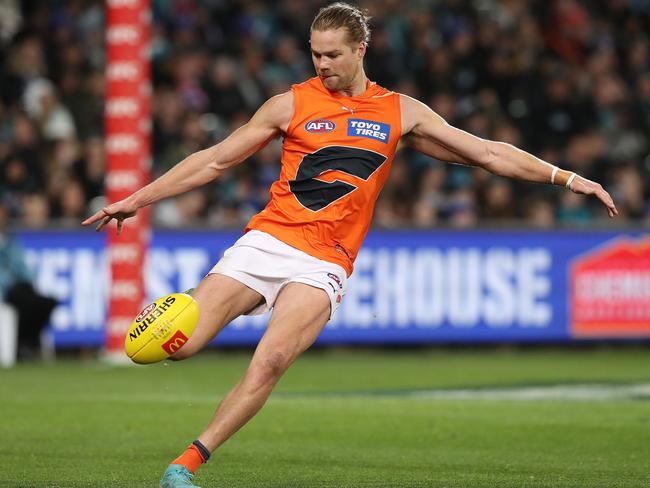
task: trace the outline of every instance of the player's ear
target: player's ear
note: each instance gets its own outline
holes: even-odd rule
[[[359,58],[360,59],[364,57],[367,47],[366,43],[363,41],[362,40],[359,44],[357,51],[357,54]]]

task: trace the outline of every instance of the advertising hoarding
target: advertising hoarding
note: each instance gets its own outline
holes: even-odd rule
[[[372,344],[482,342],[562,342],[576,339],[650,337],[650,263],[648,239],[638,232],[500,231],[374,231],[370,232],[355,263],[355,268],[339,311],[318,340],[324,344]],[[58,346],[102,345],[106,316],[109,278],[104,235],[90,232],[23,232],[21,237],[39,289],[61,301],[53,315],[51,326]],[[196,231],[155,231],[145,268],[147,300],[194,287],[241,233],[235,232]],[[239,317],[224,330],[214,343],[226,345],[254,345],[263,332],[269,316]]]

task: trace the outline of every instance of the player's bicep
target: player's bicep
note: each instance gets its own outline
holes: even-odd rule
[[[429,138],[411,133],[404,137],[404,146],[412,148],[419,152],[437,160],[466,165],[473,164],[468,159],[454,152]]]
[[[406,103],[407,113],[412,120],[410,134],[424,152],[437,150],[443,154],[446,149],[447,160],[464,164],[483,165],[488,163],[490,155],[489,142],[448,124],[444,119],[424,104],[413,99],[408,99]],[[450,158],[456,156],[455,160]]]

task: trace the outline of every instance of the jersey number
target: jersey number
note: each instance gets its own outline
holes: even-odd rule
[[[289,181],[290,189],[300,203],[305,207],[313,211],[319,211],[358,188],[351,184],[338,180],[327,182],[315,179],[327,171],[339,171],[362,179],[366,181],[387,159],[384,155],[364,149],[341,146],[329,146],[321,149],[304,157],[299,166],[295,179]]]

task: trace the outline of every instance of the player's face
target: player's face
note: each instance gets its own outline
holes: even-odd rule
[[[351,46],[347,38],[347,31],[344,27],[335,30],[317,31],[312,31],[310,40],[312,58],[317,74],[321,79],[326,88],[333,91],[343,90],[351,87],[355,79],[361,72],[362,62],[366,47],[362,41]]]

